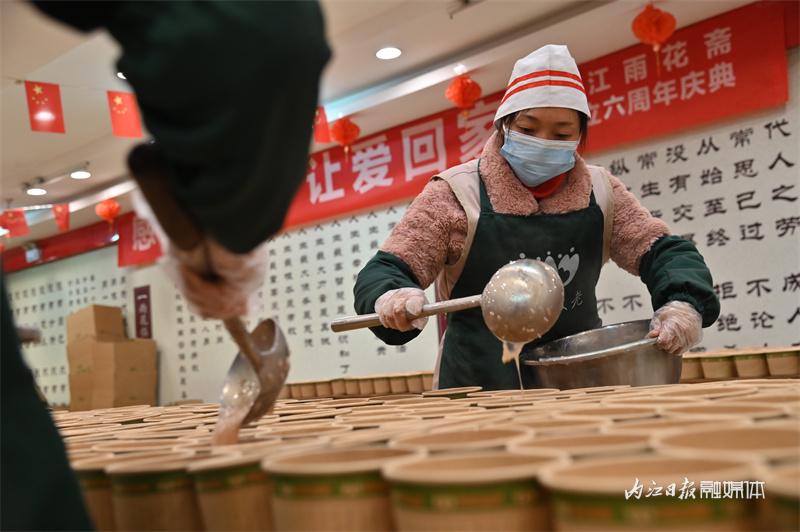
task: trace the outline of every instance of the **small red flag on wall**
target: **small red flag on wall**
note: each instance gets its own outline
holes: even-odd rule
[[[112,126],[113,136],[138,138],[143,136],[140,116],[136,99],[134,93],[111,91],[107,91],[108,102]]]
[[[52,206],[52,210],[55,220],[60,232],[64,232],[69,230],[70,217],[69,204],[57,204]]]
[[[25,88],[31,129],[34,131],[56,133],[65,133],[65,129],[59,85],[55,84],[30,81],[25,81]]]
[[[30,232],[23,209],[10,209],[12,210],[7,210],[0,214],[0,225],[9,231],[8,236],[12,238],[18,237],[26,235]]]
[[[327,143],[331,142],[329,126],[324,106],[318,106],[315,116],[314,127],[314,140],[318,143]]]

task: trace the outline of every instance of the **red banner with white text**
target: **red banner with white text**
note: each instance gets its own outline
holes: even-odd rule
[[[586,152],[599,151],[781,104],[788,100],[788,77],[784,31],[784,5],[759,2],[706,20],[677,31],[660,51],[659,67],[651,46],[639,45],[602,57],[579,66],[587,91],[593,116],[589,130]],[[294,200],[283,226],[289,228],[410,199],[420,192],[431,176],[447,168],[478,156],[492,129],[492,120],[502,92],[481,99],[466,116],[456,109],[451,109],[363,138],[356,142],[348,157],[339,147],[312,154],[306,179]]]
[[[658,67],[651,47],[639,44],[579,66],[593,112],[586,152],[601,151],[698,126],[723,119],[783,104],[788,98],[787,48],[798,45],[797,2],[757,2],[676,31],[661,50]],[[294,199],[283,227],[288,229],[408,200],[419,193],[433,174],[478,156],[493,129],[492,118],[503,93],[496,93],[483,98],[466,114],[452,108],[357,140],[348,156],[339,147],[311,154],[306,178]],[[23,248],[14,248],[3,252],[3,268],[6,273],[113,244],[107,224],[101,223],[38,241],[42,258],[28,263]],[[157,259],[161,252],[149,228],[137,223],[132,213],[118,219],[119,239],[118,264],[123,266],[148,264]]]
[[[118,266],[123,267],[145,265],[155,262],[161,255],[161,248],[155,233],[149,223],[145,220],[136,216],[135,213],[129,213],[118,218],[117,222],[118,234]]]

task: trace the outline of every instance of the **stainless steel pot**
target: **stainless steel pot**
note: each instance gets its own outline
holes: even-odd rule
[[[553,341],[523,353],[522,362],[528,373],[526,381],[538,387],[566,389],[625,384],[635,386],[678,383],[680,379],[682,360],[681,355],[671,355],[657,347],[655,338],[645,338],[649,328],[649,320],[640,320],[611,325],[573,335]]]

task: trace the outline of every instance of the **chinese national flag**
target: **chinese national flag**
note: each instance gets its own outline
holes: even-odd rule
[[[330,134],[329,125],[328,123],[324,106],[319,106],[316,112],[314,124],[314,141],[320,143],[328,143],[332,141]]]
[[[112,91],[108,91],[107,94],[112,126],[113,136],[138,138],[143,136],[142,129],[138,107],[134,93]]]
[[[9,231],[8,236],[12,238],[23,236],[29,234],[29,228],[25,218],[24,209],[14,209],[10,210],[7,210],[0,215],[0,224]]]
[[[65,129],[59,85],[55,84],[29,81],[25,81],[25,88],[31,129],[34,131],[56,133],[65,133]]]
[[[64,232],[69,230],[70,218],[69,204],[56,204],[58,205],[53,205],[52,210],[54,217],[60,232]]]

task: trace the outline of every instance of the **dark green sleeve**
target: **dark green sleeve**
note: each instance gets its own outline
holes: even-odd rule
[[[0,273],[0,396],[0,419],[2,423],[0,436],[0,530],[93,530],[92,523],[84,505],[78,482],[69,464],[64,445],[49,413],[36,391],[34,377],[23,359],[4,283],[4,275]]]
[[[376,300],[387,291],[400,288],[409,287],[420,288],[419,284],[410,267],[402,260],[394,255],[379,250],[359,273],[354,287],[355,309],[358,314],[364,314],[373,313]],[[402,345],[417,337],[421,331],[415,329],[407,332],[403,332],[382,327],[375,327],[370,329],[376,336],[389,345]]]
[[[640,265],[640,277],[647,286],[651,296],[653,308],[657,309],[670,301],[682,301],[692,304],[703,317],[703,327],[708,327],[716,321],[720,312],[720,303],[714,290],[712,276],[701,254],[691,242],[676,236],[664,236],[656,241],[642,259]]]
[[[177,199],[204,230],[233,252],[247,252],[278,231],[290,204],[307,171],[308,155],[321,71],[330,57],[321,10],[316,1],[206,1],[94,2],[36,2],[42,10],[79,29],[106,28],[121,45],[122,53],[117,65],[135,91],[145,125],[160,147],[172,176],[170,185]]]

